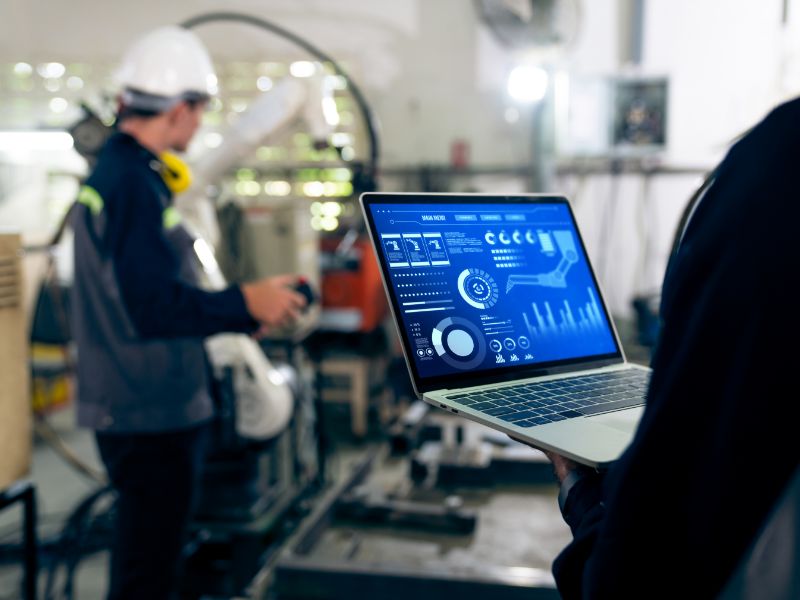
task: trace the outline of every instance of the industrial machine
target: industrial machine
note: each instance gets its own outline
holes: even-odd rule
[[[325,118],[323,112],[324,99],[330,97],[330,90],[322,86],[320,75],[302,80],[291,78],[283,79],[269,91],[259,96],[236,121],[225,130],[222,143],[217,147],[206,152],[193,167],[193,185],[176,199],[176,206],[193,225],[196,231],[214,247],[218,245],[220,237],[215,205],[218,198],[210,192],[223,176],[250,156],[270,137],[278,135],[301,116],[313,139],[325,141],[331,131],[331,126]]]
[[[176,205],[186,218],[185,225],[196,238],[194,247],[209,287],[213,289],[222,289],[228,284],[215,257],[213,242],[220,240],[219,229],[214,201],[207,193],[209,186],[261,143],[292,120],[305,107],[306,85],[295,80],[286,80],[270,92],[259,98],[225,134],[223,144],[206,154],[195,168],[195,179],[191,188],[176,198]],[[248,336],[237,334],[225,334],[208,338],[206,346],[216,373],[229,367],[233,375],[237,401],[237,431],[245,437],[263,440],[272,438],[286,428],[292,413],[292,396],[284,376],[274,369],[255,341]],[[303,273],[313,281],[319,279],[312,273]],[[284,251],[275,255],[284,256],[292,254]]]
[[[321,320],[321,326],[328,330],[355,332],[371,332],[379,326],[386,314],[388,308],[383,290],[378,264],[370,246],[369,240],[351,235],[350,238],[333,237],[323,238],[321,245],[323,310]]]
[[[286,273],[293,273],[303,276],[315,290],[321,289],[320,257],[320,235],[310,226],[308,198],[279,197],[248,205],[232,199],[217,210],[221,237],[216,252],[222,271],[230,282],[243,282]],[[319,321],[321,309],[319,302],[304,312],[294,325],[270,332],[270,339],[302,338],[315,328]]]

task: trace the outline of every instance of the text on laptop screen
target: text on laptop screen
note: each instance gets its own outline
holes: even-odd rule
[[[376,245],[380,245],[401,322],[407,336],[419,376],[423,378],[608,355],[618,351],[568,206],[564,203],[508,204],[378,204],[369,206],[375,226]]]

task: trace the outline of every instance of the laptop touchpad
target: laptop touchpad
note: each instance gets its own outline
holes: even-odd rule
[[[628,433],[631,433],[635,431],[644,409],[644,407],[638,407],[625,410],[612,412],[594,416],[587,419],[594,423],[604,425],[611,428]]]

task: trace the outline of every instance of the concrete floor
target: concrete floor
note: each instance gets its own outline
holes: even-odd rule
[[[478,575],[485,567],[522,567],[538,569],[549,575],[553,559],[571,539],[570,531],[563,521],[557,506],[555,484],[541,485],[496,486],[491,488],[462,488],[447,492],[439,491],[411,494],[409,499],[436,504],[443,501],[447,495],[457,495],[463,502],[463,508],[477,513],[478,521],[474,533],[464,535],[382,527],[361,527],[346,523],[333,525],[321,538],[309,557],[327,560],[341,560],[346,554],[348,562],[359,564],[375,564],[414,569],[440,569]]]
[[[488,564],[499,566],[525,566],[549,570],[552,559],[571,537],[556,508],[554,484],[491,490],[458,490],[467,507],[477,510],[480,516],[476,533],[466,537],[375,529],[360,534],[359,552],[351,557],[357,561],[365,560],[410,566],[428,566],[457,567],[470,572]],[[41,442],[35,443],[31,477],[37,488],[41,540],[57,535],[65,517],[80,500],[97,488],[97,484],[74,471],[47,445]],[[76,597],[81,600],[98,600],[104,597],[107,582],[108,552],[100,552],[83,560],[77,574]],[[65,411],[52,418],[53,425],[78,456],[99,469],[100,465],[93,439],[89,432],[74,428],[72,411]],[[394,490],[401,486],[407,470],[407,463],[393,460],[374,474],[370,484]],[[334,555],[344,546],[352,545],[353,529],[346,527],[334,527],[321,540],[318,551],[323,555]],[[20,567],[0,566],[0,600],[19,599],[22,573]],[[21,509],[11,509],[0,514],[0,542],[10,542],[20,537]],[[343,476],[361,450],[352,447],[333,459],[338,476]],[[46,576],[43,572],[40,576],[40,594],[44,588]],[[425,499],[435,501],[437,496],[428,492]]]

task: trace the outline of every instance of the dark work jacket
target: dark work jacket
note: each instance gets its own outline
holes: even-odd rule
[[[731,149],[689,223],[678,252],[667,271],[662,296],[662,334],[653,361],[653,373],[644,414],[632,444],[603,479],[581,479],[570,493],[564,512],[575,538],[556,560],[553,573],[564,598],[712,598],[719,593],[800,462],[800,443],[798,439],[800,352],[800,184],[800,99],[780,106]]]
[[[218,293],[200,290],[192,252],[193,242],[171,204],[171,194],[160,176],[160,161],[130,136],[119,133],[111,137],[100,154],[96,167],[82,188],[71,221],[75,236],[75,273],[72,309],[74,333],[78,351],[78,424],[107,432],[156,432],[182,429],[202,422],[213,415],[203,337],[225,331],[251,332],[257,325],[248,314],[241,292],[236,285]]]

